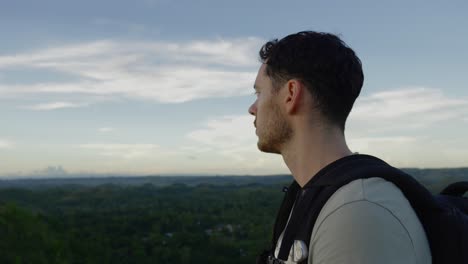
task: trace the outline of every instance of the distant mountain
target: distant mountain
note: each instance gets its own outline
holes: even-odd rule
[[[96,176],[90,177],[83,176],[79,177],[44,178],[16,179],[0,180],[0,188],[17,188],[36,189],[62,187],[70,186],[71,187],[81,186],[86,187],[93,187],[103,185],[134,186],[149,184],[161,187],[176,184],[184,184],[188,186],[209,185],[233,185],[237,186],[254,185],[288,184],[292,179],[292,175],[277,175],[255,176],[248,175],[236,176],[224,175],[226,176],[110,176],[100,177]],[[468,181],[468,168],[438,169],[423,169],[407,168],[403,170],[414,177],[420,182],[434,192],[438,192],[444,187],[453,182],[460,181]]]
[[[46,188],[63,187],[68,186],[72,187],[77,186],[91,187],[110,184],[124,186],[135,186],[149,184],[161,187],[176,184],[184,184],[190,186],[196,186],[205,184],[210,185],[236,185],[267,184],[288,183],[292,179],[290,175],[251,176],[246,175],[244,176],[121,176],[99,177],[85,177],[63,178],[44,178],[22,179],[16,179],[0,180],[0,188],[24,188],[31,189]]]

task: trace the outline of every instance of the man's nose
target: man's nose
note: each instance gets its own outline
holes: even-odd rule
[[[255,116],[257,108],[256,110],[256,102],[254,103],[249,107],[248,111],[250,114]]]

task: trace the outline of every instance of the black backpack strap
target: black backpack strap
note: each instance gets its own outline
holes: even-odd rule
[[[441,191],[440,195],[448,195],[462,197],[468,190],[468,182],[464,181],[462,182],[458,182],[451,184]]]
[[[425,210],[433,209],[437,207],[434,201],[433,195],[413,177],[377,158],[369,155],[356,155],[343,158],[348,160],[342,163],[344,164],[328,175],[323,175],[315,180],[310,182],[311,186],[321,186],[334,189],[335,191],[345,185],[357,179],[366,179],[374,177],[382,178],[396,185],[410,202],[413,207],[426,208]]]
[[[389,165],[380,159],[366,155],[354,155],[346,157],[334,162],[323,169],[318,173],[300,190],[301,196],[299,196],[290,219],[286,226],[278,258],[282,260],[287,260],[294,240],[301,240],[309,247],[312,230],[321,210],[330,197],[341,187],[355,180],[377,177],[382,178],[396,185],[408,200],[423,226],[430,245],[432,257],[432,263],[436,264],[449,263],[468,263],[468,218],[467,211],[462,210],[468,206],[467,198],[459,197],[466,183],[459,183],[449,188],[443,193],[455,195],[440,195],[434,196],[423,186],[408,174]],[[308,263],[306,259],[300,263]],[[290,214],[288,210],[286,217]]]
[[[395,184],[402,192],[411,205],[419,219],[425,231],[431,251],[433,264],[450,263],[468,263],[468,199],[460,197],[466,190],[467,182],[456,183],[448,187],[445,193],[450,195],[433,195],[422,185],[409,175],[375,158],[375,164],[369,164],[360,178],[379,177]]]
[[[273,226],[273,235],[270,250],[262,253],[266,260],[269,256],[273,256],[275,251],[276,245],[278,240],[288,221],[290,213],[295,202],[298,192],[300,188],[296,181],[293,181],[289,187],[284,187],[282,191],[286,193],[285,194],[277,214],[275,222]]]
[[[300,188],[296,181],[293,181],[288,188],[284,188],[285,195],[282,202],[276,218],[274,226],[272,244],[272,249],[274,252],[275,246],[276,248],[276,243],[285,227],[288,221],[290,213],[294,204]]]
[[[311,179],[303,188],[302,193],[303,197],[300,203],[295,206],[293,213],[285,231],[278,258],[282,260],[287,260],[291,248],[295,240],[302,240],[309,247],[311,234],[316,221],[321,210],[330,197],[341,187],[355,180],[376,177],[380,177],[392,182],[400,188],[405,195],[408,193],[412,196],[412,206],[427,207],[428,204],[434,204],[432,195],[426,189],[410,176],[397,169],[392,167],[380,159],[367,155],[353,155],[341,159],[327,166]]]
[[[257,264],[274,263],[275,259],[274,254],[276,247],[277,242],[288,221],[290,213],[295,202],[300,186],[294,180],[289,187],[283,187],[283,191],[285,194],[276,216],[275,222],[273,226],[273,234],[270,248],[267,250],[265,250],[258,255],[256,261]]]
[[[309,188],[300,190],[290,218],[287,224],[282,240],[281,245],[278,256],[278,259],[285,261],[288,259],[289,253],[295,239],[296,241],[301,228],[302,227],[309,224],[307,221],[309,213],[312,211],[314,211],[317,204],[314,200],[319,196],[320,189]],[[308,243],[305,244],[308,246]]]
[[[468,190],[468,181],[463,181],[461,182],[457,182],[453,183],[448,186],[438,195],[436,195],[436,198],[440,203],[449,204],[456,207],[459,210],[468,216],[468,198],[463,196]]]

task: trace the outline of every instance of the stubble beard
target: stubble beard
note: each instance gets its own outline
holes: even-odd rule
[[[272,111],[272,115],[264,128],[263,133],[259,134],[259,139],[257,145],[260,151],[264,152],[269,153],[281,154],[281,149],[282,151],[284,145],[291,139],[293,132],[290,125],[286,121],[281,114],[277,108],[273,107]]]

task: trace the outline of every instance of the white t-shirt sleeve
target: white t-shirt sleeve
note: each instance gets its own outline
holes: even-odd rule
[[[377,263],[382,264],[416,264],[417,262],[412,241],[407,231],[400,221],[387,209],[376,203],[364,200],[349,202],[341,206],[326,216],[316,229],[315,235],[311,241],[309,259],[309,263],[318,264],[373,264]]]
[[[431,264],[431,255],[428,241],[422,225],[410,204],[399,189],[392,183],[388,182],[381,178],[368,178],[354,181],[335,192],[322,209],[313,228],[309,248],[309,264],[369,264],[373,263],[386,264],[394,263],[403,264]]]

